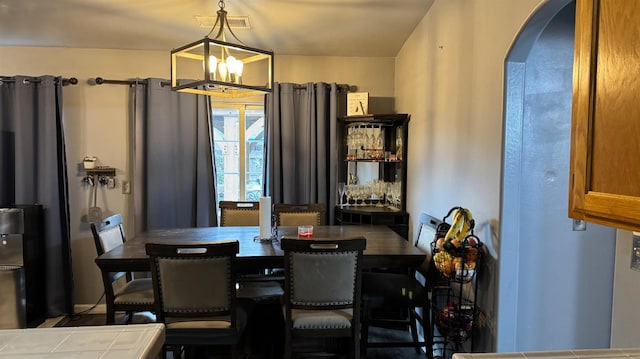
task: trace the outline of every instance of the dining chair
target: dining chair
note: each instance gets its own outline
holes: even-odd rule
[[[106,324],[115,324],[115,316],[116,312],[123,311],[127,313],[126,323],[130,323],[133,319],[134,312],[154,311],[154,302],[153,287],[151,278],[135,278],[132,272],[109,272],[101,271],[105,295],[106,311]],[[125,233],[121,215],[119,214],[114,214],[98,221],[90,223],[90,226],[98,256],[103,254],[122,244],[126,241]]]
[[[366,357],[367,347],[387,348],[392,347],[413,347],[418,354],[423,347],[427,358],[433,358],[431,324],[431,311],[430,288],[434,282],[436,272],[431,263],[430,244],[433,241],[437,226],[443,221],[424,213],[420,217],[420,228],[417,240],[414,244],[425,252],[425,259],[420,267],[411,269],[405,273],[371,271],[363,273],[362,286],[363,298],[362,341],[362,351]],[[378,340],[369,343],[369,327],[379,327],[390,329],[410,330],[411,341],[401,340],[395,340],[390,336],[388,340]],[[402,317],[389,316],[387,311],[391,309],[397,311],[402,309]]]
[[[318,338],[325,340],[331,338],[347,338],[349,345],[349,358],[360,359],[361,260],[366,244],[366,239],[362,237],[347,239],[300,239],[283,237],[281,243],[285,258],[285,291],[283,308],[285,320],[285,359],[290,359],[300,346],[301,339]]]
[[[246,324],[246,315],[236,298],[235,272],[236,268],[236,256],[239,250],[239,242],[235,240],[207,243],[182,243],[178,244],[158,243],[146,243],[145,248],[149,257],[156,305],[157,320],[166,324],[165,349],[163,355],[168,350],[173,350],[173,358],[180,357],[183,352],[189,357],[198,358],[204,355],[203,351],[211,347],[230,347],[231,357],[237,357],[240,340]]]
[[[259,226],[259,202],[247,201],[219,201],[220,215],[220,226]]]
[[[266,269],[258,272],[239,272],[237,276],[239,284],[238,297],[250,299],[254,301],[266,301],[279,300],[283,293],[282,285],[284,281],[283,276],[271,275]],[[219,206],[221,210],[221,215],[220,226],[259,226],[259,202],[245,201],[220,201]]]
[[[319,226],[325,224],[325,212],[326,208],[324,204],[320,203],[299,204],[283,203],[275,203],[273,206],[274,227],[291,226],[295,227],[305,225]],[[270,275],[275,276],[284,276],[284,268],[271,268],[269,271]]]
[[[326,209],[325,204],[321,203],[295,204],[281,203],[277,203],[273,205],[273,209],[276,225],[277,227],[282,226],[291,226],[310,225],[319,226],[325,224],[325,215]]]

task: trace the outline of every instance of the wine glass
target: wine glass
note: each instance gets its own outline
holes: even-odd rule
[[[377,181],[375,186],[376,196],[378,200],[376,206],[380,207],[384,207],[383,201],[386,190],[386,185],[384,181]]]
[[[357,159],[361,159],[364,158],[364,147],[363,143],[365,139],[364,136],[364,132],[363,134],[362,128],[358,127],[359,128],[353,129],[357,131],[356,132],[354,136],[354,140],[356,149],[356,155]]]
[[[403,156],[403,145],[402,136],[401,138],[399,134],[398,137],[396,139],[396,154],[397,160],[401,161]]]
[[[339,198],[338,203],[340,207],[343,207],[343,199],[346,193],[346,186],[344,182],[339,182],[337,186],[337,189]]]
[[[348,133],[346,137],[347,149],[346,159],[348,160],[352,160],[351,155],[354,147],[354,137],[353,128],[349,128],[347,129]]]
[[[345,205],[348,206],[350,206],[350,200],[352,199],[353,195],[353,186],[355,185],[345,185],[345,189],[346,201]]]
[[[375,141],[375,146],[377,154],[377,159],[379,159],[383,157],[384,149],[383,131],[382,127],[378,127],[378,134]]]
[[[369,160],[372,156],[373,146],[375,139],[369,128],[365,128],[364,150],[364,158]]]

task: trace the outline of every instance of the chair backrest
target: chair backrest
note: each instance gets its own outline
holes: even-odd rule
[[[219,205],[220,211],[220,226],[259,226],[259,219],[260,215],[259,206],[259,202],[245,201],[220,201]]]
[[[297,204],[290,204],[278,203],[273,205],[274,214],[277,226],[289,226],[312,225],[317,226],[325,224],[325,214],[326,208],[323,203]]]
[[[415,245],[426,253],[430,254],[431,250],[430,245],[434,239],[436,232],[437,228],[441,222],[443,221],[426,213],[422,213],[419,219],[420,226],[417,239]]]
[[[90,226],[94,240],[98,256],[124,243],[126,240],[121,214],[115,214],[102,219],[97,222],[90,223]]]
[[[121,214],[114,214],[98,221],[90,223],[90,226],[98,256],[103,254],[124,243],[126,240]],[[103,272],[102,274],[104,287],[107,297],[113,297],[115,290],[113,286],[113,282],[125,276],[127,282],[134,278],[130,272]]]
[[[359,318],[361,291],[361,265],[362,253],[366,246],[366,239],[362,237],[347,239],[324,239],[304,240],[285,237],[281,239],[281,246],[285,254],[285,304],[288,310],[292,308],[313,309],[328,309],[353,308],[354,321]]]
[[[431,281],[433,280],[436,272],[435,267],[432,262],[432,257],[431,244],[435,238],[437,228],[443,221],[433,216],[423,213],[419,217],[420,226],[417,239],[414,245],[426,253],[425,258],[419,269],[421,275]]]
[[[236,318],[235,262],[239,247],[238,241],[223,241],[210,243],[187,243],[183,244],[147,243],[145,248],[149,257],[153,282],[156,307],[156,314],[159,321],[166,322],[187,321],[191,318],[204,318],[224,316],[230,316],[229,328],[235,328]]]

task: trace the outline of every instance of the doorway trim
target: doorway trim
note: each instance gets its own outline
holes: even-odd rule
[[[519,268],[520,226],[520,209],[519,202],[521,186],[520,179],[522,142],[510,140],[522,138],[523,131],[526,61],[533,46],[552,19],[573,0],[551,0],[541,3],[520,30],[507,54],[505,61],[504,86],[502,179],[501,196],[499,265],[498,272],[499,293],[496,305],[497,311],[497,323],[496,352],[511,352],[516,350],[518,287],[519,273],[512,268]]]

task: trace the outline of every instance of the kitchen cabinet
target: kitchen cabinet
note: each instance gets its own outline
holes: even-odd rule
[[[576,0],[576,16],[571,147],[569,195],[569,217],[630,230],[640,230],[640,149],[640,83],[637,78],[640,67],[640,2],[623,0]]]
[[[340,117],[337,134],[340,144],[338,154],[338,204],[335,211],[335,224],[360,224],[387,225],[406,239],[408,235],[408,215],[406,211],[406,194],[408,122],[411,117],[407,114],[375,114],[371,115]]]

